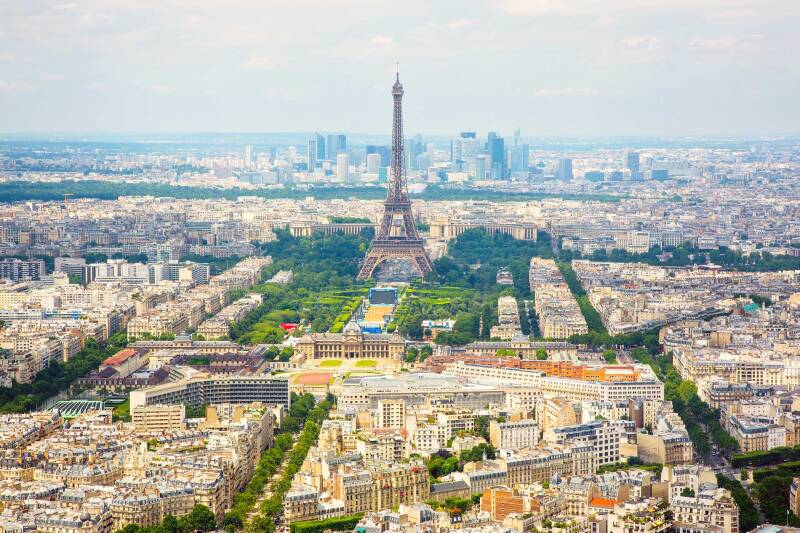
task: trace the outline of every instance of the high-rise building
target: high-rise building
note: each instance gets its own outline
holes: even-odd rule
[[[456,138],[451,141],[451,161],[455,163],[471,163],[474,158],[477,154],[479,150],[478,140],[474,137],[474,132],[462,132],[460,137]]]
[[[326,146],[325,137],[319,134],[320,133],[315,133],[316,145],[316,155],[315,160],[320,161],[326,159]]]
[[[346,151],[347,148],[346,135],[342,134],[329,134],[327,138],[326,155],[326,159],[333,161],[337,159],[337,154],[340,152]]]
[[[372,174],[378,174],[381,166],[382,160],[381,155],[377,153],[368,153],[366,157],[366,165],[367,173]]]
[[[332,161],[336,159],[337,147],[336,135],[328,134],[326,141],[326,155],[325,159]]]
[[[464,139],[477,139],[477,137],[476,132],[472,131],[465,131],[460,133],[460,137]]]
[[[412,140],[410,144],[409,157],[411,163],[411,167],[415,169],[419,168],[417,164],[418,157],[425,152],[426,148],[424,141],[420,135],[416,135]]]
[[[426,170],[430,168],[433,164],[433,160],[430,153],[426,152],[423,152],[416,157],[414,167],[419,170]]]
[[[625,167],[633,173],[640,171],[640,158],[639,153],[635,151],[630,150],[625,153]]]
[[[316,166],[317,154],[317,136],[313,136],[308,140],[307,153],[307,167],[309,173],[313,173]]]
[[[391,153],[391,146],[375,145],[366,145],[366,154],[369,155],[375,153],[380,155],[380,166],[386,167],[389,166],[390,159]]]
[[[519,128],[518,127],[515,131],[514,136],[514,146],[519,146],[521,142],[521,132]]]
[[[487,161],[488,157],[482,154],[475,157],[475,169],[474,176],[476,180],[486,180],[488,172],[487,171],[488,162]]]
[[[562,180],[571,180],[573,177],[572,163],[572,159],[567,158],[563,158],[558,161],[557,179]]]
[[[252,162],[252,145],[246,145],[245,148],[244,155],[244,159],[245,165],[249,166]]]
[[[288,161],[291,165],[295,163],[297,158],[297,150],[295,146],[290,146],[288,147],[287,156]]]
[[[496,132],[489,132],[487,142],[487,150],[491,159],[491,179],[503,179],[507,177],[507,168],[505,154],[504,138],[498,136]]]
[[[349,156],[346,152],[338,153],[336,157],[337,165],[336,169],[337,181],[341,183],[347,183],[349,180]]]
[[[529,154],[530,148],[528,144],[517,144],[510,149],[510,168],[511,172],[523,172],[528,171],[529,165]]]

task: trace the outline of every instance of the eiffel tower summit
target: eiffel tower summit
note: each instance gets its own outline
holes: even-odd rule
[[[393,115],[391,173],[386,199],[384,203],[384,214],[380,227],[375,236],[367,253],[357,278],[363,280],[370,278],[378,266],[385,261],[399,259],[409,262],[421,278],[433,269],[431,262],[424,248],[424,242],[418,232],[413,216],[407,189],[404,159],[404,146],[402,120],[402,105],[403,87],[399,80],[399,69],[396,80],[392,88],[392,93],[394,102]],[[394,220],[403,218],[398,231],[393,231]]]

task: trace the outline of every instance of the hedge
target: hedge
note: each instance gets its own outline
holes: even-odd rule
[[[740,454],[736,454],[732,456],[731,463],[734,468],[738,468],[748,466],[768,466],[789,461],[795,461],[800,460],[800,445],[792,447],[780,447],[767,451],[756,451]]]
[[[352,531],[358,523],[364,517],[363,513],[359,513],[352,515],[322,520],[296,522],[290,525],[290,533],[321,533],[326,530],[341,531]]]

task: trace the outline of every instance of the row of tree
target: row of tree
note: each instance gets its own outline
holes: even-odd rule
[[[292,434],[304,426],[311,415],[315,405],[314,397],[310,394],[298,395],[292,392],[289,413],[283,422],[275,439],[274,445],[263,453],[250,480],[243,490],[235,495],[232,507],[224,516],[221,526],[228,531],[238,530],[243,528],[248,515],[252,512],[259,497],[282,463],[287,453],[293,446]]]
[[[691,381],[682,379],[672,364],[672,354],[659,355],[651,353],[646,349],[639,347],[631,351],[631,357],[638,362],[649,365],[664,384],[665,399],[671,401],[674,409],[684,423],[695,448],[701,455],[707,456],[711,451],[711,441],[715,442],[722,451],[730,455],[739,449],[738,443],[722,426],[720,422],[720,413],[718,409],[713,409],[697,395],[697,386]]]
[[[54,361],[48,366],[36,375],[32,382],[24,384],[13,382],[10,388],[0,388],[0,413],[18,413],[27,412],[35,409],[46,400],[69,388],[75,380],[98,368],[101,362],[115,353],[127,344],[125,333],[117,333],[102,344],[98,344],[95,340],[90,338],[86,340],[84,348],[77,354],[65,362],[59,361]]]
[[[286,187],[279,189],[255,189],[196,187],[175,186],[163,184],[91,180],[65,180],[58,182],[34,182],[20,179],[0,183],[0,202],[6,203],[32,200],[47,201],[62,201],[66,192],[77,198],[91,198],[114,200],[122,196],[141,196],[168,197],[184,199],[220,199],[235,200],[242,196],[255,196],[265,198],[279,198],[302,199],[311,195],[319,200],[353,198],[379,200],[386,198],[386,190],[383,186],[335,187],[325,186],[296,188]],[[533,193],[518,193],[497,191],[475,188],[462,188],[431,186],[412,197],[430,200],[532,201],[547,198],[561,198],[571,200],[585,200],[611,202],[619,201],[624,195],[592,194]],[[74,168],[41,167],[30,167],[20,166],[20,170],[52,170],[74,171]],[[175,167],[182,172],[198,171],[198,166]],[[110,171],[101,171],[87,168],[84,173],[115,174]],[[141,169],[133,169],[132,173],[140,173]]]
[[[594,251],[591,255],[584,256],[579,252],[567,250],[560,250],[559,255],[560,260],[568,262],[574,259],[589,259],[595,261],[638,263],[666,266],[684,266],[713,264],[744,271],[775,271],[800,269],[800,257],[785,255],[775,255],[765,251],[756,251],[746,255],[723,246],[713,250],[698,249],[685,243],[679,246],[662,248],[658,246],[651,247],[649,251],[644,253],[633,253],[620,249],[613,249],[610,253],[603,249]]]
[[[282,476],[270,486],[271,496],[260,505],[260,514],[248,523],[247,529],[253,531],[261,533],[273,533],[276,529],[276,521],[283,511],[283,500],[286,493],[290,488],[293,477],[299,470],[304,462],[310,448],[317,443],[322,423],[333,406],[334,397],[330,396],[309,411],[301,432],[288,456]]]

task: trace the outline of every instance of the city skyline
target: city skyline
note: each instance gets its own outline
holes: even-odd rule
[[[128,2],[0,2],[5,16],[0,25],[0,108],[3,132],[253,132],[308,131],[385,132],[388,115],[383,105],[398,61],[408,86],[408,131],[438,136],[463,130],[497,131],[508,136],[518,127],[531,137],[574,136],[779,135],[797,133],[798,112],[793,97],[800,82],[800,68],[784,59],[786,51],[798,48],[798,37],[792,28],[800,16],[800,7],[790,1],[680,2],[617,0],[611,3],[540,1],[483,2],[418,4],[398,13],[389,3],[342,2],[334,6],[313,1],[266,5],[243,2],[165,2],[150,7]]]

